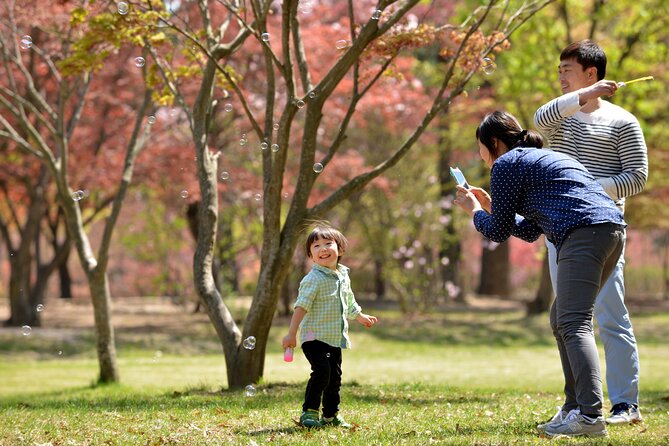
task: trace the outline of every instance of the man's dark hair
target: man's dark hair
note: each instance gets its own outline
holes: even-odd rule
[[[605,78],[607,61],[605,51],[597,44],[590,40],[586,39],[571,44],[564,48],[560,56],[560,61],[568,60],[572,59],[579,63],[584,69],[595,67],[597,71],[597,80],[601,80]]]

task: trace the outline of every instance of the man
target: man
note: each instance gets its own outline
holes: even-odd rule
[[[641,192],[646,184],[648,172],[647,150],[642,131],[636,118],[625,110],[602,99],[614,94],[620,86],[616,82],[605,80],[606,56],[601,47],[588,39],[568,45],[561,53],[558,75],[563,95],[541,106],[536,112],[534,118],[536,125],[548,139],[550,148],[567,154],[581,162],[600,183],[611,198],[623,211],[625,198]],[[608,424],[626,424],[642,421],[638,406],[639,390],[639,361],[637,345],[627,308],[624,303],[624,250],[615,269],[595,300],[594,313],[605,350],[607,388],[612,405],[611,416],[606,420]],[[564,434],[576,435],[585,429],[577,424],[583,420],[565,416],[576,407],[574,395],[567,395],[564,404],[550,422],[538,425],[538,429],[550,435]],[[557,263],[554,245],[547,241],[551,279],[555,291]],[[551,317],[556,313],[553,305]]]

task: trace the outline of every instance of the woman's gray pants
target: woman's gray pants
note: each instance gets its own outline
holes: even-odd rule
[[[624,243],[624,227],[617,224],[607,223],[588,226],[571,230],[563,242],[558,253],[556,298],[551,308],[550,317],[551,327],[557,342],[565,380],[565,402],[563,409],[568,411],[578,407],[583,414],[601,416],[603,399],[601,372],[593,328],[593,313],[594,303],[600,289],[613,270],[621,254]]]

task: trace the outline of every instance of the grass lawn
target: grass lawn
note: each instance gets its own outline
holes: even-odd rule
[[[381,323],[370,331],[356,325],[352,330],[353,349],[344,352],[341,414],[355,426],[350,430],[331,428],[309,430],[296,426],[309,368],[299,349],[294,363],[283,363],[279,341],[287,327],[287,319],[278,319],[272,329],[263,382],[255,384],[256,394],[226,390],[224,359],[206,317],[163,306],[135,308],[118,303],[115,315],[122,384],[93,387],[97,372],[90,321],[74,321],[66,317],[86,308],[60,308],[50,306],[63,314],[46,317],[44,326],[25,336],[17,329],[0,329],[0,445],[258,445],[262,444],[295,445],[333,444],[350,445],[522,445],[547,444],[648,445],[669,444],[669,313],[633,314],[642,363],[642,424],[610,428],[607,439],[547,439],[537,436],[534,425],[552,416],[561,401],[562,378],[557,351],[548,328],[547,317],[525,318],[520,311],[452,311],[407,319],[394,311],[367,311],[381,317]]]

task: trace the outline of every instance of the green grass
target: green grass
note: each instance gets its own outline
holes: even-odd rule
[[[353,349],[344,353],[341,415],[356,426],[350,432],[335,428],[307,430],[296,425],[310,367],[299,351],[293,364],[283,363],[279,341],[286,328],[286,320],[278,320],[272,329],[264,376],[254,396],[226,389],[224,361],[211,329],[203,318],[184,314],[191,321],[170,330],[125,327],[118,330],[119,357],[122,385],[92,386],[97,370],[89,330],[67,332],[67,337],[48,330],[36,330],[27,338],[5,328],[0,335],[0,445],[169,445],[256,444],[299,445],[329,444],[346,445],[523,445],[548,444],[645,445],[669,444],[669,328],[669,314],[634,315],[642,364],[642,412],[646,421],[641,425],[609,428],[609,437],[597,440],[560,439],[552,441],[536,436],[534,425],[552,416],[561,399],[562,380],[558,357],[545,316],[529,319],[516,312],[451,312],[407,319],[392,311],[374,312],[383,322],[373,329],[352,328]]]

